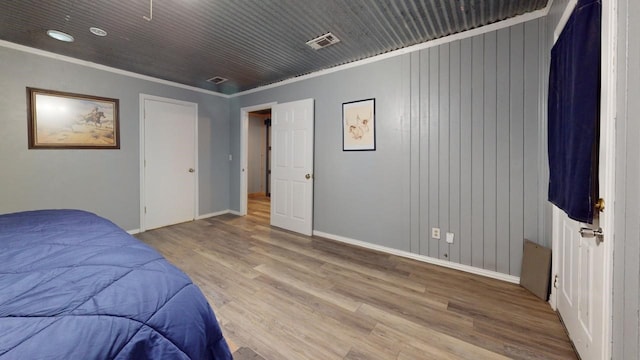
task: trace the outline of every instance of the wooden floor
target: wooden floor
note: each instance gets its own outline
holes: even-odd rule
[[[156,248],[191,277],[200,286],[212,305],[227,338],[239,347],[248,347],[267,360],[340,359],[362,360],[367,359],[577,359],[557,316],[548,305],[519,286],[386,254],[346,245],[322,238],[297,235],[268,226],[269,205],[266,199],[249,199],[249,216],[243,217],[227,215],[176,225],[139,234],[140,239]]]

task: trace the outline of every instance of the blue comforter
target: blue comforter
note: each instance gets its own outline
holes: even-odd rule
[[[202,293],[185,274],[169,263],[156,251],[131,236],[109,221],[87,212],[71,210],[45,210],[0,215],[0,359],[232,359],[214,314]]]

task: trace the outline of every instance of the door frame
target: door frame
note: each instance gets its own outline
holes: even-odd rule
[[[602,186],[600,196],[605,199],[606,203],[604,222],[600,224],[604,233],[604,240],[601,244],[604,253],[603,266],[603,287],[604,297],[602,306],[603,320],[603,343],[604,358],[611,358],[612,322],[612,288],[614,233],[615,171],[615,124],[617,99],[616,88],[617,12],[617,1],[602,1],[602,12],[601,35],[602,42],[601,57],[601,96],[600,137],[600,164],[604,164],[604,168],[600,170],[604,178],[604,186]],[[552,205],[553,211],[552,234],[552,245],[554,255],[559,253],[559,222],[560,210]],[[567,6],[557,27],[554,32],[554,44],[564,27],[578,0],[571,0]],[[551,286],[550,306],[557,311],[557,292],[555,286]],[[554,256],[552,274],[558,274],[559,260]]]
[[[145,197],[146,187],[145,164],[145,154],[146,150],[145,133],[145,101],[148,100],[156,101],[191,107],[194,109],[195,116],[194,139],[194,158],[196,169],[196,176],[194,176],[194,218],[199,217],[199,180],[198,141],[198,103],[190,102],[141,93],[139,94],[139,123],[140,135],[139,160],[140,182],[140,226],[139,231],[143,233],[146,229],[145,218],[145,207],[146,201]]]
[[[262,104],[245,107],[240,108],[240,122],[241,126],[240,137],[240,166],[239,170],[240,180],[240,206],[238,215],[243,216],[247,216],[248,176],[246,169],[248,168],[248,135],[249,113],[268,109],[271,110],[273,106],[277,104],[277,102],[270,102]]]

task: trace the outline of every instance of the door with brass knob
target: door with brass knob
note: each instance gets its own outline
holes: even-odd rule
[[[271,137],[272,143],[270,188],[271,192],[271,225],[310,236],[313,228],[313,176],[311,171],[313,167],[313,133],[314,127],[313,116],[314,112],[313,99],[307,99],[288,103],[278,104],[272,107]]]

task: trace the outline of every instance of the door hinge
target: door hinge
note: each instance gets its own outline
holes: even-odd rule
[[[145,205],[144,210],[145,215],[147,212],[147,208]]]
[[[558,287],[559,279],[557,274],[554,276],[553,287],[557,289]]]

